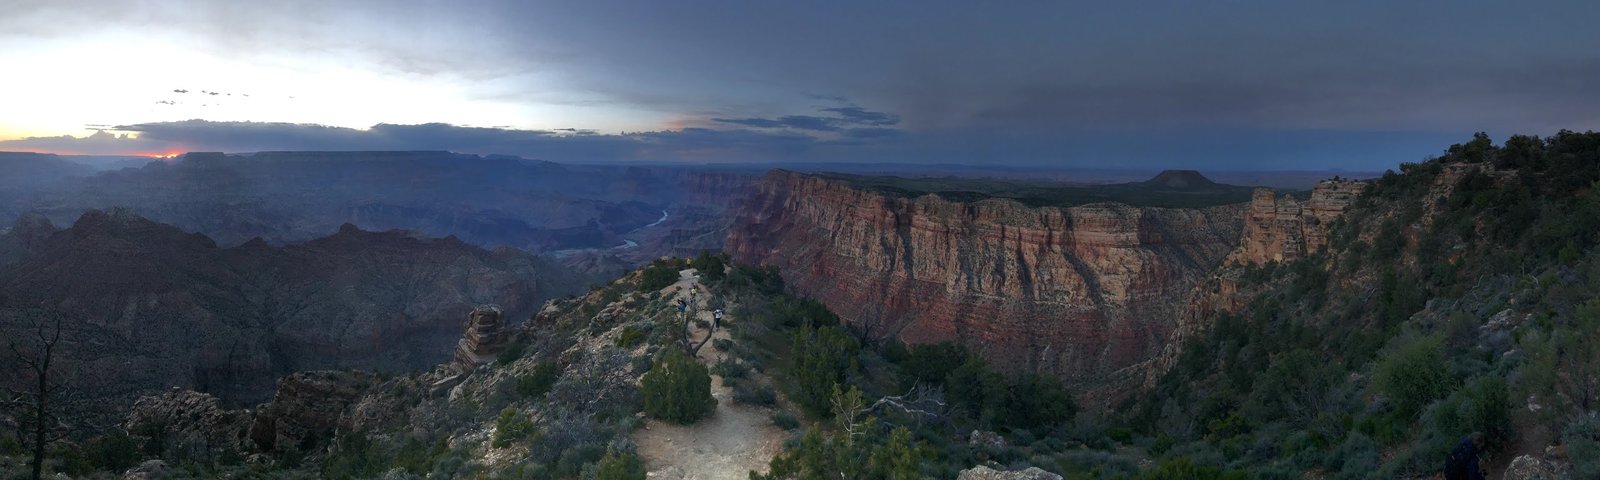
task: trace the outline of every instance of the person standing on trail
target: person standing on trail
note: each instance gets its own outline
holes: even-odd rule
[[[719,308],[714,310],[713,315],[712,331],[719,329],[720,321],[723,315],[723,310]]]
[[[684,299],[680,298],[677,301],[677,305],[679,309],[680,313],[685,313],[687,308],[688,303]]]
[[[1450,453],[1444,471],[1445,480],[1483,480],[1485,477],[1480,465],[1479,453],[1482,449],[1484,444],[1484,434],[1480,432],[1475,432],[1462,439]]]

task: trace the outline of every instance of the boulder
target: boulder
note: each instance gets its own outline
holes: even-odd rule
[[[148,460],[126,471],[121,477],[122,480],[162,480],[174,477],[171,469],[161,460]]]
[[[1062,476],[1045,471],[1037,467],[1031,467],[1018,471],[999,471],[986,466],[977,466],[970,469],[964,470],[959,473],[957,480],[1063,480]]]
[[[1567,471],[1569,466],[1562,462],[1544,459],[1530,455],[1522,455],[1515,458],[1506,469],[1502,478],[1506,480],[1559,480],[1567,478]]]

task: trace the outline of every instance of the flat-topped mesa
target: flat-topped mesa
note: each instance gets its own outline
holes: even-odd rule
[[[1315,252],[1326,245],[1330,225],[1367,186],[1363,181],[1335,178],[1318,182],[1303,205],[1291,195],[1278,196],[1272,189],[1260,188],[1253,191],[1252,201],[1244,214],[1244,234],[1238,249],[1230,255],[1227,263],[1261,264],[1268,262],[1291,261]]]
[[[1195,170],[1164,170],[1154,177],[1141,183],[1146,186],[1173,189],[1201,189],[1218,187],[1219,185]]]
[[[497,305],[479,305],[468,316],[463,337],[459,342],[455,357],[456,362],[464,369],[469,370],[495,360],[498,355],[505,347],[508,342],[509,336],[506,330],[502,310]]]

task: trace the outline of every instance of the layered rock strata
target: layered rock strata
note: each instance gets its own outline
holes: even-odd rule
[[[1228,257],[1229,263],[1259,264],[1278,261],[1291,261],[1315,252],[1327,245],[1330,225],[1367,186],[1364,181],[1336,179],[1319,181],[1304,204],[1291,195],[1278,195],[1271,189],[1261,188],[1254,191],[1244,218],[1244,233],[1238,250]]]
[[[494,305],[482,305],[475,308],[468,316],[463,337],[459,342],[455,355],[455,360],[460,367],[468,369],[493,361],[500,352],[504,350],[508,337],[501,309]]]
[[[777,266],[796,291],[820,300],[847,322],[871,336],[920,343],[953,341],[967,346],[1002,368],[1056,375],[1081,386],[1100,387],[1124,377],[1125,370],[1152,359],[1166,344],[1190,289],[1239,244],[1243,206],[1235,205],[1197,209],[1151,208],[1105,203],[1069,207],[1030,207],[1003,198],[960,203],[932,195],[900,199],[851,187],[846,181],[784,171],[770,172],[734,222],[725,247],[739,262]]]

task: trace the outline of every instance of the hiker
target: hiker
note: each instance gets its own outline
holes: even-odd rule
[[[719,308],[714,310],[713,315],[713,320],[712,329],[715,330],[719,328],[720,323],[723,313],[722,309]]]
[[[686,311],[688,303],[684,299],[680,298],[677,301],[677,305],[680,312],[681,313],[687,312]]]
[[[1444,470],[1445,480],[1483,480],[1485,476],[1480,466],[1479,452],[1483,449],[1484,439],[1484,434],[1480,432],[1474,432],[1462,439],[1450,453]]]

